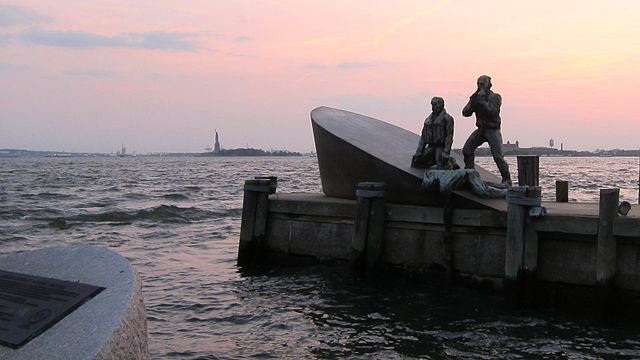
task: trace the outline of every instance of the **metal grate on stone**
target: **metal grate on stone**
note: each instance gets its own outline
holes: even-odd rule
[[[36,276],[0,270],[0,344],[14,349],[19,348],[48,329],[87,301],[101,292],[105,288],[86,284]]]

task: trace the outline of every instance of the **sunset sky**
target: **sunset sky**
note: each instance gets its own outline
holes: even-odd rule
[[[462,117],[461,110],[481,74],[493,77],[493,90],[502,95],[503,138],[527,147],[547,145],[550,138],[567,149],[640,148],[640,1],[520,1],[502,0],[402,1],[386,2],[360,1],[128,0],[0,1],[0,148],[112,152],[124,144],[131,152],[200,151],[213,142],[214,129],[220,131],[222,146],[312,151],[314,147],[309,115],[313,108],[324,105],[368,115],[419,133],[432,96],[443,96],[447,110],[455,119],[454,147],[460,147],[474,127],[474,119]]]

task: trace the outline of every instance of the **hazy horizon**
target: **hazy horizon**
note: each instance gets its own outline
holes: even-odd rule
[[[110,151],[80,151],[72,149],[52,149],[18,148],[0,148],[0,151],[5,150],[27,151],[42,152],[76,153],[99,154],[116,154],[122,149],[120,148]],[[149,151],[141,152],[129,149],[125,146],[127,154],[137,154],[142,155],[151,154],[174,153],[178,154],[182,153],[186,154],[193,153],[201,153],[213,151],[211,149],[207,149],[191,151]],[[564,151],[570,152],[574,151],[597,152],[598,150],[607,151],[619,150],[624,151],[636,151],[640,149],[619,148],[601,149],[603,148],[593,149],[584,149],[580,150],[576,149],[572,149],[564,147]],[[254,148],[248,147],[252,149],[268,151],[282,151],[297,152],[302,154],[315,153],[315,148],[307,151],[296,151],[284,148],[277,148],[273,147],[269,148]],[[550,148],[547,143],[546,145],[538,145],[523,147],[520,148]],[[227,148],[222,147],[223,150],[248,149],[247,147]],[[554,144],[553,149],[560,150],[561,146],[560,144]],[[479,147],[489,149],[487,142]],[[455,146],[451,149],[460,151],[463,149]],[[491,156],[490,154],[488,155],[478,155],[481,156]]]
[[[461,111],[479,75],[487,74],[493,77],[493,90],[502,95],[503,141],[519,141],[521,147],[546,146],[551,138],[571,150],[638,149],[640,128],[635,102],[640,88],[640,27],[640,2],[552,1],[403,1],[395,3],[347,2],[253,1],[215,2],[196,0],[187,3],[169,0],[109,1],[66,0],[63,7],[55,2],[28,0],[0,2],[0,148],[107,153],[118,151],[123,143],[130,152],[199,152],[211,145],[217,128],[224,148],[248,147],[306,152],[314,150],[309,114],[317,106],[331,106],[377,118],[418,133],[433,96],[443,96],[447,110],[455,119],[454,147],[460,148],[474,127],[474,118],[462,118]]]

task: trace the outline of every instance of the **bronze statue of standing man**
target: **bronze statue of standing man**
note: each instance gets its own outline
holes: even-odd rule
[[[475,112],[477,129],[471,134],[464,144],[463,151],[465,168],[470,169],[474,169],[474,161],[475,157],[474,152],[476,148],[485,142],[488,142],[493,157],[500,172],[503,184],[511,185],[511,179],[508,165],[504,159],[502,149],[502,137],[500,129],[501,124],[500,109],[502,102],[501,96],[490,90],[492,85],[490,76],[482,75],[477,79],[477,88],[476,92],[472,94],[467,105],[463,108],[462,115],[469,118]]]

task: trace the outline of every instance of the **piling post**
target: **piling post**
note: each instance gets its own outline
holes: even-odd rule
[[[267,226],[268,210],[268,195],[274,191],[275,193],[275,186],[272,179],[264,178],[260,179],[246,180],[244,186],[244,194],[239,246],[238,251],[238,265],[245,265],[256,259],[259,253],[262,248]]]
[[[596,267],[596,281],[598,301],[605,309],[609,307],[611,298],[611,291],[613,288],[613,282],[616,274],[617,258],[617,243],[613,233],[613,224],[617,214],[619,198],[619,189],[616,188],[612,189],[600,189],[599,214],[597,244]]]
[[[518,173],[518,186],[539,186],[539,156],[535,155],[522,155],[517,157]]]
[[[359,196],[357,196],[356,203],[356,208],[354,222],[354,231],[350,246],[351,269],[355,272],[360,272],[365,265],[366,245],[368,233],[368,228],[371,205],[371,198]],[[356,193],[358,195],[359,185]]]
[[[353,271],[360,272],[366,266],[369,272],[373,274],[379,266],[381,256],[384,244],[384,224],[385,218],[384,183],[374,182],[362,182],[357,185],[356,195],[357,199],[356,206],[356,212],[354,224],[354,231],[351,243],[351,263]]]
[[[568,202],[568,181],[557,180],[556,183],[556,202]]]
[[[444,201],[443,212],[443,226],[442,241],[443,239],[442,248],[442,258],[446,271],[445,284],[449,285],[453,283],[455,279],[454,266],[453,237],[452,226],[453,228],[453,215],[454,211],[451,191],[444,192],[446,193],[441,194]]]
[[[516,307],[522,304],[531,304],[535,295],[535,288],[538,257],[538,237],[533,225],[532,214],[544,215],[544,211],[531,211],[541,207],[541,188],[537,186],[520,186],[509,188],[507,196],[508,205],[506,242],[505,253],[505,277],[504,281],[505,299],[508,305]]]
[[[277,186],[278,181],[276,176],[256,176],[255,179],[258,180],[269,180],[270,182],[270,190],[269,194],[273,194],[276,192]]]

